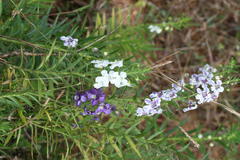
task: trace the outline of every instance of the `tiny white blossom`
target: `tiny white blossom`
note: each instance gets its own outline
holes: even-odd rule
[[[198,138],[201,139],[203,138],[203,135],[202,134],[198,134]]]
[[[209,145],[210,147],[214,147],[214,143],[211,142]]]
[[[107,60],[94,60],[90,62],[93,63],[95,68],[102,68],[106,67],[111,63]]]
[[[160,34],[162,31],[162,29],[158,26],[151,25],[147,28],[151,31],[149,32],[157,32],[155,33]]]
[[[120,72],[119,76],[113,81],[113,84],[118,88],[120,88],[124,86],[130,86],[130,84],[126,78],[127,78],[127,76],[126,72]]]
[[[136,113],[137,116],[143,116],[144,114],[144,110],[141,108],[137,108]]]
[[[118,88],[120,88],[124,86],[130,86],[130,84],[126,78],[127,78],[127,76],[126,72],[116,72],[111,70],[109,73],[105,70],[102,70],[101,72],[102,76],[96,77],[94,86],[95,88],[108,87],[109,83],[113,84],[114,85]]]
[[[108,77],[101,76],[103,77],[96,77],[95,81],[96,83],[94,85],[95,88],[98,89],[102,87],[108,87],[109,85],[109,81]]]
[[[95,53],[99,51],[99,49],[95,47],[93,49],[92,47],[92,52],[96,52]]]
[[[113,84],[117,83],[118,80],[119,82],[119,73],[114,71],[110,71],[109,74],[109,78],[111,83]]]
[[[114,69],[116,67],[122,67],[123,65],[123,60],[118,61],[110,62],[111,66],[110,65],[110,69]]]
[[[78,43],[78,39],[75,39],[70,36],[61,36],[60,38],[63,42],[64,40],[64,46],[68,47],[72,47],[72,48],[76,47]]]
[[[108,55],[108,52],[105,52],[103,53],[105,57],[106,56]]]
[[[97,90],[98,89],[102,87],[108,87],[109,85],[109,76],[107,71],[106,70],[102,70],[101,72],[102,76],[100,76],[96,77],[94,86]]]

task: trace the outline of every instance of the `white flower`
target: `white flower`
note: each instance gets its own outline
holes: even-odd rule
[[[201,139],[203,138],[203,135],[202,134],[198,134],[198,138]]]
[[[109,76],[107,71],[106,70],[102,70],[104,71],[101,71],[102,76],[100,76],[96,77],[94,86],[97,90],[98,89],[102,87],[108,87],[109,85]]]
[[[149,32],[157,32],[155,33],[159,34],[163,31],[162,30],[160,27],[151,25],[147,28],[151,31]]]
[[[75,39],[70,36],[61,36],[60,38],[63,42],[64,40],[64,46],[68,47],[72,47],[72,48],[76,47],[76,46],[78,43],[78,39]]]
[[[114,69],[116,67],[122,67],[123,65],[123,60],[118,61],[110,62],[111,66],[110,65],[110,69]]]
[[[117,67],[122,67],[123,65],[123,60],[111,62],[107,60],[94,60],[90,62],[96,65],[93,66],[96,68],[103,68],[108,66],[109,65],[110,65],[110,69],[113,69]]]
[[[157,114],[161,114],[163,110],[160,108],[159,107],[156,113]]]
[[[102,87],[108,87],[109,86],[109,82],[108,77],[96,77],[95,81],[96,83],[94,85],[95,88],[98,89]]]
[[[144,110],[141,108],[137,108],[136,112],[136,116],[143,116],[144,114]]]
[[[109,82],[114,85],[118,88],[125,86],[130,86],[130,83],[126,80],[127,76],[126,72],[116,72],[111,70],[109,73],[105,70],[102,70],[101,72],[102,76],[96,77],[94,86],[95,88],[108,87],[109,83]]]
[[[90,62],[93,63],[95,68],[102,68],[106,67],[111,63],[107,60],[94,60]]]
[[[99,49],[95,47],[93,49],[92,47],[92,52],[96,52],[95,53],[99,51]]]
[[[124,86],[130,86],[130,84],[126,78],[127,78],[127,76],[126,72],[119,72],[121,73],[117,76],[119,77],[114,77],[116,75],[112,76],[115,78],[114,79],[110,78],[111,83],[113,84],[118,88],[120,88]]]
[[[110,71],[109,74],[109,78],[111,83],[114,84],[118,82],[120,78],[119,73],[114,71]]]
[[[211,142],[209,145],[210,147],[214,147],[214,143]]]

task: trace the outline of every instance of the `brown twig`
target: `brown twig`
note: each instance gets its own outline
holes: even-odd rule
[[[194,147],[198,148],[199,150],[200,146],[188,133],[180,126],[177,127],[184,133],[187,138],[189,138],[189,139],[194,145]]]
[[[30,56],[45,56],[48,54],[42,53],[36,53],[24,52],[20,52],[15,51],[8,53],[4,54],[0,54],[0,58],[2,58],[0,59],[14,56],[21,56],[19,55]]]

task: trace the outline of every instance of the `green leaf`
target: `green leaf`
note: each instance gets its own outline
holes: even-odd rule
[[[4,147],[5,146],[8,144],[12,137],[14,133],[15,132],[11,132],[7,137],[4,143]]]
[[[132,149],[136,152],[138,156],[142,159],[142,157],[139,151],[136,146],[132,140],[129,136],[125,136],[125,137]]]
[[[0,0],[0,16],[1,18],[3,8],[2,4],[2,0]]]
[[[109,140],[112,146],[115,150],[119,156],[120,157],[123,159],[123,155],[120,149],[114,141],[112,136],[111,138],[110,136]]]

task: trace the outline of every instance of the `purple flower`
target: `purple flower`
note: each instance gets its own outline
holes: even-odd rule
[[[198,104],[203,104],[201,103],[209,102],[213,100],[210,92],[208,88],[206,87],[202,89],[198,88],[197,87],[197,92],[198,94],[194,97],[198,100]]]
[[[174,89],[170,89],[166,90],[163,90],[162,95],[160,98],[166,101],[170,101],[175,98],[177,97],[177,95]]]
[[[106,95],[103,93],[102,89],[97,89],[93,88],[93,89],[86,91],[87,98],[90,100],[92,105],[94,106],[100,103],[103,103],[105,100]]]
[[[84,112],[80,114],[85,115],[96,115],[95,111],[88,110],[85,106],[84,108]]]
[[[98,115],[102,113],[107,114],[107,115],[111,113],[111,112],[116,110],[116,107],[109,104],[100,104],[98,108],[95,110],[95,114]]]
[[[87,101],[87,97],[85,93],[84,92],[78,93],[80,92],[77,92],[74,97],[74,100],[77,101],[86,102]]]
[[[76,101],[75,102],[76,106],[80,106],[82,104],[80,100]]]
[[[215,83],[214,82],[211,88],[212,91],[218,93],[225,91],[224,90],[224,88],[222,86],[222,81],[218,79]]]
[[[75,39],[70,36],[61,36],[60,38],[63,42],[64,40],[64,46],[70,47],[74,47],[73,48],[77,46],[78,40],[79,39]]]
[[[160,106],[161,100],[160,98],[155,98],[151,100],[152,99],[146,98],[145,100],[145,104],[149,105],[153,108],[156,108]]]
[[[177,84],[173,83],[172,86],[172,90],[176,92],[177,93],[180,91],[184,91],[183,88],[183,87],[185,84],[184,79],[180,80],[179,80]]]
[[[80,114],[85,116],[88,115],[94,116],[94,120],[98,120],[98,116],[103,113],[104,114],[110,114],[111,112],[116,110],[116,107],[109,104],[105,102],[106,95],[104,93],[101,89],[97,89],[93,88],[84,92],[77,92],[74,97],[73,99],[74,99],[77,106],[79,106],[83,105],[83,103],[88,101],[92,104],[86,103],[86,104],[83,109],[85,110]],[[96,109],[96,107],[93,107],[97,105],[98,105]]]

